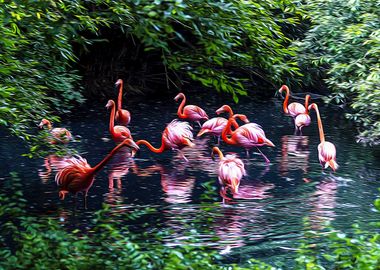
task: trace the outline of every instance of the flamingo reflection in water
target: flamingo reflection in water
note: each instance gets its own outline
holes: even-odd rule
[[[59,187],[59,198],[64,199],[67,193],[71,192],[76,196],[78,192],[84,192],[84,197],[85,207],[87,208],[86,200],[88,191],[93,184],[95,178],[95,174],[101,170],[104,166],[111,158],[118,151],[123,147],[130,147],[134,149],[134,150],[138,150],[139,148],[134,141],[130,139],[126,139],[112,150],[100,163],[93,167],[90,166],[85,159],[79,156],[67,160],[67,165],[57,173],[55,178],[56,182]]]
[[[336,206],[336,197],[337,189],[338,185],[335,179],[331,177],[324,179],[315,187],[318,189],[314,192],[310,198],[310,200],[312,207],[310,214],[310,219],[311,225],[313,229],[325,229],[326,223],[335,219],[336,214],[334,210]]]
[[[310,137],[306,136],[286,135],[281,138],[282,145],[281,152],[281,157],[279,161],[279,171],[282,176],[286,176],[290,171],[295,170],[302,170],[305,174],[308,172],[309,164],[309,157],[310,153],[309,148],[309,138]]]
[[[160,173],[161,178],[160,182],[161,182],[162,189],[165,194],[165,201],[172,204],[187,203],[191,202],[191,197],[192,193],[195,183],[195,178],[192,176],[188,176],[184,173],[185,169],[185,164],[177,165],[175,168],[177,169],[170,169],[161,164],[156,164],[144,169],[140,171],[144,172],[137,175],[142,176],[147,176],[152,174],[156,172]]]

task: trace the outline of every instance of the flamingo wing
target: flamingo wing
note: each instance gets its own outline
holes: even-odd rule
[[[289,115],[293,116],[291,117],[296,117],[297,115],[306,113],[306,108],[301,104],[297,102],[293,102],[288,105],[288,109]]]
[[[192,105],[188,105],[184,107],[183,112],[186,116],[186,118],[187,118],[193,121],[206,120],[208,120],[208,116],[204,110],[198,106]]]

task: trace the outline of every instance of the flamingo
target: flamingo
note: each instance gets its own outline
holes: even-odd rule
[[[201,127],[201,129],[197,135],[197,137],[201,136],[204,134],[208,133],[210,134],[218,137],[218,146],[220,143],[220,137],[222,133],[223,130],[227,124],[228,120],[226,118],[220,117],[215,117],[210,119],[203,123]],[[230,106],[226,105],[221,106],[216,112],[218,115],[223,112],[227,112],[229,113],[229,117],[233,117],[233,112]],[[234,124],[235,130],[238,126],[236,122],[232,123]]]
[[[194,105],[190,105],[184,106],[186,102],[186,98],[184,94],[183,93],[179,93],[173,100],[177,101],[182,98],[182,101],[179,106],[178,109],[177,114],[180,119],[188,119],[188,120],[197,122],[200,127],[201,127],[200,120],[207,120],[209,119],[207,114],[206,113],[203,109],[199,107]]]
[[[326,169],[330,166],[333,171],[337,170],[339,166],[336,161],[336,149],[334,144],[325,140],[325,139],[322,122],[320,116],[319,110],[317,104],[313,103],[309,106],[309,110],[314,109],[316,113],[317,117],[320,140],[320,144],[318,146],[319,160],[322,167]]]
[[[168,124],[163,132],[162,137],[162,142],[160,147],[158,148],[153,147],[148,141],[144,140],[140,140],[135,143],[138,145],[145,144],[152,152],[157,153],[161,153],[168,149],[176,150],[180,151],[182,157],[187,161],[187,159],[180,150],[187,146],[193,147],[195,145],[192,141],[193,139],[192,128],[188,122],[182,122],[175,120]]]
[[[238,158],[234,155],[226,155],[225,157],[218,147],[213,147],[212,152],[212,157],[214,156],[214,152],[218,154],[220,159],[219,163],[218,174],[218,180],[222,187],[220,193],[223,199],[223,204],[226,197],[227,188],[229,188],[233,194],[237,194],[241,179],[246,173],[242,160]]]
[[[123,80],[119,78],[115,84],[116,87],[119,86],[118,102],[118,106],[115,117],[116,121],[123,125],[127,126],[130,122],[131,118],[130,112],[128,110],[122,109],[122,105],[123,87]]]
[[[255,146],[268,164],[270,160],[256,147],[261,146],[266,145],[274,147],[275,145],[268,139],[267,139],[265,134],[260,125],[253,123],[249,123],[242,126],[233,131],[231,129],[232,122],[236,122],[235,118],[238,118],[245,122],[249,121],[248,120],[245,115],[235,114],[233,117],[229,118],[227,124],[222,133],[222,138],[225,143],[232,145],[241,146],[246,149],[247,155],[248,157],[249,153],[249,149]],[[230,138],[226,137],[230,134]]]
[[[110,121],[109,126],[109,130],[111,134],[112,139],[117,143],[124,141],[124,140],[129,138],[132,139],[132,137],[130,131],[127,127],[118,125],[115,126],[114,124],[115,112],[115,103],[113,100],[109,100],[106,106],[107,109],[111,107]]]
[[[310,95],[306,95],[305,98],[305,113],[298,114],[294,119],[295,126],[295,130],[296,132],[299,131],[302,136],[302,128],[305,126],[309,126],[311,122],[311,117],[310,119],[308,105],[310,99]]]
[[[125,146],[130,147],[135,150],[140,149],[132,139],[126,139],[112,150],[103,160],[94,167],[90,166],[85,159],[79,156],[66,160],[67,165],[56,174],[55,179],[56,182],[59,187],[59,195],[60,199],[64,199],[66,194],[70,192],[76,196],[78,192],[84,192],[85,204],[86,206],[86,198],[88,191],[92,185],[94,181],[95,174],[100,171],[103,167],[115,153]]]
[[[72,139],[72,136],[70,132],[65,128],[52,128],[52,125],[50,121],[46,119],[42,119],[42,120],[38,126],[41,130],[46,125],[47,125],[48,131],[52,137],[49,141],[52,144],[65,144],[69,143]]]
[[[289,115],[294,118],[299,114],[305,113],[306,111],[306,110],[305,106],[297,102],[293,102],[288,105],[289,98],[290,92],[289,88],[285,85],[281,85],[283,86],[278,90],[281,94],[285,89],[286,93],[286,96],[284,101],[283,106],[284,113]]]

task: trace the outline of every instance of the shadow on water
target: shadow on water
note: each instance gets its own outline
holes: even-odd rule
[[[236,153],[245,163],[247,174],[241,181],[240,192],[234,195],[230,203],[222,205],[216,171],[219,162],[211,160],[211,148],[217,143],[215,138],[206,136],[195,138],[195,148],[185,148],[183,152],[189,161],[185,162],[177,152],[169,151],[162,154],[153,154],[143,146],[136,157],[131,159],[129,151],[120,151],[97,176],[88,196],[88,210],[83,209],[80,195],[78,205],[74,211],[73,196],[68,196],[65,201],[60,201],[54,179],[56,172],[61,168],[65,158],[51,154],[43,159],[27,159],[20,156],[25,150],[17,140],[11,137],[1,141],[1,178],[6,178],[9,171],[17,171],[23,180],[23,185],[31,214],[56,218],[66,227],[85,227],[88,219],[93,217],[93,212],[101,208],[103,203],[109,205],[111,213],[130,213],[135,209],[154,208],[155,212],[135,221],[133,225],[136,230],[159,231],[161,227],[171,229],[172,233],[162,240],[169,246],[188,242],[190,230],[197,238],[197,244],[210,246],[224,253],[232,252],[239,261],[253,256],[270,260],[272,256],[292,257],[290,251],[306,229],[303,223],[305,217],[309,219],[312,229],[322,230],[326,221],[330,221],[339,228],[349,228],[354,221],[367,225],[372,220],[371,205],[378,193],[379,180],[378,160],[366,149],[355,143],[354,131],[342,117],[340,111],[329,111],[322,106],[321,111],[327,139],[335,143],[337,150],[337,160],[340,165],[339,171],[333,174],[328,171],[322,172],[318,160],[317,147],[319,140],[314,114],[311,126],[303,129],[303,136],[293,136],[293,124],[290,118],[282,114],[280,101],[271,101],[264,104],[243,100],[238,105],[231,104],[236,113],[245,113],[252,122],[260,124],[276,148],[260,147],[272,162],[267,166],[260,155],[253,152],[248,159],[242,149],[223,144],[219,146],[225,154],[231,152]],[[108,113],[102,104],[92,104],[61,123],[83,139],[73,146],[92,165],[96,164],[115,146],[108,133]],[[167,124],[176,117],[177,103],[171,100],[137,100],[124,103],[132,114],[130,129],[135,140],[146,139],[156,146],[160,145],[162,132]],[[189,97],[189,103],[203,107],[211,118],[215,116],[215,110],[227,102],[219,97],[199,96]],[[194,135],[200,128],[194,125]]]

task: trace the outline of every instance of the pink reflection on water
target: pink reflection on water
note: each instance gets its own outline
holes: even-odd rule
[[[38,174],[42,182],[46,184],[49,180],[51,176],[52,173],[54,173],[53,175],[60,170],[66,166],[67,165],[66,161],[71,158],[69,157],[61,157],[55,154],[51,154],[44,158],[44,169],[42,168],[38,170]]]
[[[313,229],[323,229],[326,222],[334,220],[336,215],[335,211],[336,203],[337,183],[334,179],[326,178],[319,183],[316,187],[317,189],[312,195],[310,199],[312,207],[310,214],[310,219],[311,225]]]
[[[309,172],[308,171],[309,163],[309,153],[310,155],[309,146],[309,140],[308,136],[285,135],[281,139],[282,144],[281,153],[281,157],[279,160],[279,170],[281,175],[285,176],[292,170],[301,170],[305,173]]]

